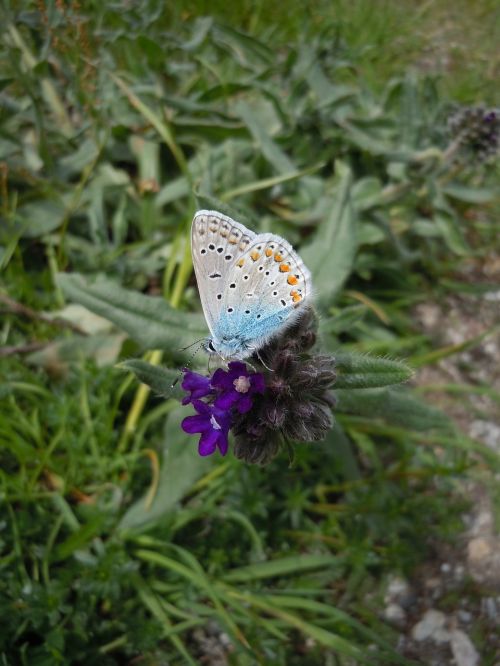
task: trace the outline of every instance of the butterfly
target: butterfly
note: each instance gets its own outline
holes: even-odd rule
[[[238,222],[219,212],[211,210],[199,210],[192,221],[191,244],[193,263],[204,314],[212,337],[206,340],[206,351],[217,353],[223,359],[243,360],[259,350],[267,342],[296,320],[303,306],[311,297],[312,289],[310,272],[288,242],[280,237],[270,233],[256,234]]]

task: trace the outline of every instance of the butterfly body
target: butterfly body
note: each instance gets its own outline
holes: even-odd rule
[[[271,233],[256,234],[239,223],[216,211],[202,210],[196,213],[193,220],[191,241],[193,262],[204,313],[212,336],[207,342],[207,349],[218,354],[224,359],[235,359],[242,360],[249,357],[270,339],[294,321],[311,295],[311,279],[309,271],[287,241]]]

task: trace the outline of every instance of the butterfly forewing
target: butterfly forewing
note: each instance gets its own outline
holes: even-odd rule
[[[195,214],[192,225],[191,242],[193,263],[202,305],[206,320],[212,335],[217,335],[224,292],[227,287],[227,278],[229,270],[255,237],[254,233],[230,218],[216,211],[202,210]]]

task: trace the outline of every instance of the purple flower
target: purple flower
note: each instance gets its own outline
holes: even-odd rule
[[[182,400],[183,405],[192,403],[198,414],[186,417],[182,422],[182,429],[189,434],[201,433],[199,444],[199,454],[205,456],[214,453],[217,447],[224,456],[228,448],[228,433],[232,426],[235,412],[242,414],[247,413],[252,407],[254,393],[264,393],[265,387],[263,374],[248,372],[246,364],[241,362],[230,362],[228,370],[220,369],[216,370],[212,377],[206,377],[184,368],[183,389],[189,392]]]
[[[228,447],[228,433],[232,423],[231,415],[228,411],[206,403],[195,398],[192,402],[198,414],[184,418],[181,425],[182,429],[188,434],[201,433],[198,450],[200,456],[204,456],[211,455],[218,448],[222,455],[226,455]]]
[[[184,390],[190,392],[190,395],[183,398],[182,403],[184,405],[191,403],[196,399],[200,399],[209,395],[213,392],[211,385],[211,379],[202,375],[184,368],[183,370],[184,378],[181,385]]]
[[[265,387],[264,376],[259,373],[249,373],[245,363],[239,362],[230,362],[228,371],[221,369],[216,370],[211,381],[211,385],[220,393],[214,403],[216,407],[227,410],[235,407],[240,414],[246,413],[251,409],[253,402],[253,395],[256,393],[264,393]]]

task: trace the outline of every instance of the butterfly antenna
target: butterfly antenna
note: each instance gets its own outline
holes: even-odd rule
[[[192,352],[184,366],[185,368],[189,368],[191,364],[193,359],[200,350],[203,345],[204,339],[199,340],[192,344],[178,351],[184,351],[188,349],[194,345],[194,344],[198,344],[198,347]],[[180,370],[179,375],[173,382],[171,385],[171,390],[175,387],[179,381],[182,374],[182,370]]]
[[[205,338],[202,338],[198,340],[183,348],[180,348],[176,351],[185,351],[190,348],[199,343],[200,343],[204,342]],[[199,349],[200,348],[198,348],[195,353],[196,354]],[[193,357],[190,357],[190,361],[192,358]]]

